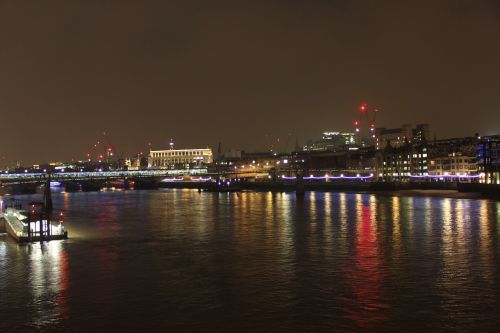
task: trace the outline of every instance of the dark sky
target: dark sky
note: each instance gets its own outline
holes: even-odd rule
[[[83,158],[89,147],[105,129],[117,150],[126,154],[136,153],[150,142],[157,148],[166,147],[169,139],[174,137],[178,147],[216,147],[221,140],[224,148],[265,149],[273,138],[281,137],[282,146],[293,147],[297,135],[301,143],[327,129],[351,130],[358,105],[363,102],[381,107],[377,125],[389,127],[407,123],[429,122],[439,138],[500,132],[500,0],[363,1],[345,0],[219,1],[215,0],[111,1],[0,1],[0,157],[8,161],[22,160],[26,162]]]

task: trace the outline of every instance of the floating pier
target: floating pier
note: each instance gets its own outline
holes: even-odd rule
[[[13,208],[7,208],[3,215],[3,223],[5,227],[5,231],[19,243],[56,240],[67,239],[68,235],[63,226],[62,223],[55,223],[46,219],[34,220],[30,220],[29,215],[27,212]]]
[[[5,231],[19,243],[32,242],[42,242],[46,241],[68,239],[68,234],[63,225],[62,220],[52,221],[52,200],[50,188],[50,175],[45,184],[45,188],[43,202],[31,202],[32,212],[23,211],[20,204],[15,204],[8,206],[0,216],[2,226]],[[35,207],[40,207],[40,211],[35,211]]]

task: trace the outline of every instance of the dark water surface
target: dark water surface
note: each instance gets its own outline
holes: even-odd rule
[[[65,210],[65,223],[72,239],[47,244],[18,245],[5,235],[0,235],[0,332],[56,331],[81,332],[271,331],[294,332],[339,331],[461,331],[494,332],[500,327],[500,203],[483,200],[380,196],[364,194],[308,192],[303,199],[297,199],[293,193],[201,193],[191,190],[166,190],[94,193],[54,194],[55,207]],[[28,202],[35,198],[30,196],[21,199]]]

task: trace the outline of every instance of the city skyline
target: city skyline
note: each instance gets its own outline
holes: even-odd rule
[[[1,131],[0,156],[9,162],[20,160],[27,164],[37,161],[84,159],[86,152],[103,131],[108,131],[118,153],[130,154],[147,148],[148,142],[159,148],[166,147],[172,137],[183,147],[216,147],[220,141],[225,149],[264,150],[270,141],[279,137],[293,147],[297,136],[302,144],[325,130],[351,130],[360,102],[380,107],[379,124],[384,127],[397,127],[405,123],[429,123],[439,138],[498,133],[500,103],[497,99],[500,49],[500,6],[498,1],[482,1],[480,5],[465,1],[417,2],[393,3],[386,1],[354,3],[348,1],[268,2],[264,4],[218,1],[216,6],[199,1],[188,3],[179,1],[120,4],[111,1],[103,3],[74,2],[49,4],[1,2],[0,39],[2,43],[0,89]]]

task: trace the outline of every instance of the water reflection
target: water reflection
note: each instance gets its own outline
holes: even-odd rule
[[[391,218],[392,224],[392,244],[393,250],[395,254],[395,258],[400,258],[401,244],[401,227],[400,208],[401,210],[400,201],[400,197],[392,197],[392,214]]]
[[[68,309],[67,294],[69,286],[69,279],[68,258],[63,246],[62,242],[48,242],[50,243],[25,245],[21,246],[22,250],[27,253],[28,257],[26,274],[28,275],[29,287],[31,291],[32,298],[31,302],[33,309],[28,312],[32,320],[31,325],[37,328],[49,328],[52,322],[68,319]]]
[[[54,195],[55,205],[65,207],[70,235],[76,228],[82,236],[63,242],[52,242],[47,245],[22,246],[0,239],[0,313],[13,321],[0,321],[1,333],[7,327],[22,331],[52,327],[61,331],[73,326],[80,331],[144,330],[144,320],[157,331],[201,330],[286,331],[403,331],[411,327],[418,331],[433,331],[437,328],[490,331],[499,321],[490,314],[500,311],[498,293],[500,280],[498,268],[500,204],[483,200],[410,197],[387,197],[368,194],[308,192],[303,198],[291,193],[199,193],[195,190],[167,190],[111,193]],[[90,323],[103,323],[96,330]]]
[[[497,234],[497,236],[500,236],[500,203],[496,203],[496,224],[493,225],[493,229],[496,230]]]
[[[432,232],[432,199],[428,197],[423,199],[424,201],[423,209],[424,211],[424,225],[425,227],[424,234],[431,234]],[[426,241],[429,242],[431,239],[431,237],[426,237]]]
[[[347,237],[346,232],[347,234],[347,220],[348,216],[347,211],[347,201],[346,197],[347,197],[346,193],[340,193],[339,195],[339,199],[338,208],[340,212],[341,237],[342,239],[346,239]]]
[[[372,330],[386,320],[386,315],[384,312],[389,306],[383,295],[382,286],[384,275],[380,258],[377,229],[375,218],[377,214],[376,209],[376,200],[374,196],[364,197],[361,195],[356,195],[356,224],[355,245],[353,249],[353,254],[352,263],[345,270],[345,277],[349,284],[353,293],[350,299],[346,299],[348,306],[344,309],[346,317],[353,320],[355,324],[359,329],[366,330]]]
[[[481,201],[479,211],[479,236],[471,239],[479,239],[479,248],[480,266],[483,270],[481,275],[486,282],[493,284],[494,280],[494,266],[495,255],[493,239],[494,235],[493,231],[495,227],[495,217],[489,209],[489,203],[486,201]]]

